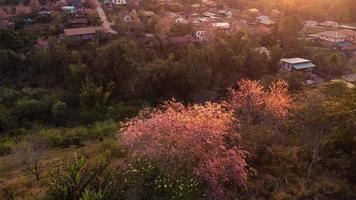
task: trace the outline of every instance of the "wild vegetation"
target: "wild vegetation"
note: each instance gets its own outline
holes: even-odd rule
[[[126,27],[117,26],[120,35],[112,36],[98,33],[93,41],[75,42],[55,39],[64,27],[65,15],[51,19],[51,23],[39,24],[25,28],[21,24],[14,30],[0,30],[0,199],[102,200],[107,199],[332,199],[356,200],[356,135],[356,88],[339,81],[329,81],[354,67],[343,53],[298,38],[303,27],[302,18],[321,20],[334,19],[347,23],[356,21],[353,0],[319,1],[266,1],[228,1],[221,1],[237,9],[256,7],[261,10],[279,9],[285,14],[268,33],[261,35],[257,32],[244,30],[230,34],[217,32],[213,41],[202,44],[163,44],[145,49],[138,39],[120,32]],[[317,66],[314,72],[325,76],[325,83],[306,87],[304,75],[299,73],[286,74],[279,71],[278,62],[283,57],[311,57]],[[189,25],[177,25],[165,31],[165,20],[154,18],[149,21],[142,20],[146,31],[160,35],[167,31],[173,36],[181,36],[192,31]],[[146,0],[143,5],[153,11],[174,10],[175,6],[163,8]],[[48,47],[39,47],[36,41],[43,37],[48,38]],[[269,56],[257,49],[263,45],[272,51]],[[182,5],[190,5],[196,1],[181,1]],[[21,1],[4,1],[0,3],[17,4]],[[96,24],[98,20],[95,16],[90,23]]]

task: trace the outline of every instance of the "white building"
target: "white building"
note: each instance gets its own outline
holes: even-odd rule
[[[231,27],[230,23],[226,22],[218,22],[216,23],[212,23],[213,27],[218,29],[227,30],[231,28]]]
[[[280,61],[281,68],[285,70],[290,72],[295,71],[301,71],[310,72],[315,66],[311,61],[306,59],[300,58],[282,58]]]
[[[329,27],[336,28],[338,25],[338,23],[334,21],[325,21],[319,24],[320,26]]]
[[[206,35],[206,31],[196,31],[195,34],[196,38],[197,38],[201,41],[202,41],[206,40],[205,33]]]
[[[304,22],[304,25],[307,27],[315,27],[319,24],[318,23],[317,21],[310,20],[308,20]]]
[[[324,31],[326,32],[317,33],[319,34],[314,34],[311,36],[316,37],[319,39],[327,41],[337,43],[335,42],[340,42],[344,41],[348,39],[348,36],[344,34],[337,31]]]
[[[127,3],[127,1],[125,0],[112,0],[113,4],[118,5],[126,5]]]

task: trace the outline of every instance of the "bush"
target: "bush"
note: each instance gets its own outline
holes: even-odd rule
[[[97,122],[90,126],[90,133],[91,137],[95,137],[98,138],[98,137],[113,136],[117,133],[118,126],[117,123],[116,123],[112,121],[106,121],[102,122]]]
[[[56,122],[56,123],[60,123],[64,120],[66,112],[67,106],[67,104],[59,100],[57,100],[52,106],[51,110],[53,117]]]
[[[104,194],[101,190],[101,182],[99,177],[102,175],[106,167],[106,164],[100,164],[100,163],[93,167],[89,167],[83,157],[80,158],[75,160],[76,161],[65,170],[59,170],[51,174],[52,179],[51,182],[51,186],[47,193],[46,199],[53,200],[94,200],[105,199]]]
[[[125,148],[114,139],[105,139],[102,143],[102,147],[105,151],[109,153],[109,155],[114,157],[117,158],[122,158],[126,156],[127,152]]]
[[[12,139],[6,138],[2,138],[4,139],[0,140],[0,156],[6,155],[11,153],[12,150],[15,143]]]
[[[11,116],[9,112],[5,107],[5,106],[0,104],[0,134],[3,133],[4,133],[10,129],[13,125],[12,126]]]
[[[40,138],[48,143],[52,146],[59,147],[67,148],[73,145],[78,146],[83,146],[83,142],[87,137],[88,131],[89,130],[83,127],[75,127],[77,128],[72,128],[52,129],[45,129],[40,132],[39,135]]]

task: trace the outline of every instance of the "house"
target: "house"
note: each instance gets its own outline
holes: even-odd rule
[[[51,15],[51,13],[49,9],[45,7],[41,7],[37,14],[38,14],[39,17],[47,17]]]
[[[211,0],[202,0],[202,4],[207,7],[216,7],[217,5],[217,3],[215,1]]]
[[[112,0],[113,4],[118,5],[126,5],[127,4],[127,0]]]
[[[175,20],[175,23],[180,24],[188,24],[189,22],[189,21],[182,17],[178,18]]]
[[[80,41],[91,40],[95,38],[95,36],[96,32],[101,31],[102,31],[102,27],[80,27],[82,28],[78,28],[64,29],[64,34],[67,39],[74,41]]]
[[[35,23],[36,21],[36,20],[30,17],[27,17],[23,19],[24,24],[26,25],[30,25]]]
[[[25,5],[21,4],[15,7],[16,11],[16,15],[24,16],[29,15],[33,12],[32,11],[31,7],[27,6],[23,6]]]
[[[318,23],[317,21],[310,20],[308,20],[304,22],[304,26],[309,27],[315,27],[319,24]]]
[[[315,37],[319,39],[335,43],[347,40],[348,36],[345,35],[336,31],[326,31],[317,34],[313,34],[309,36],[314,37]]]
[[[261,24],[267,26],[271,26],[276,23],[272,20],[270,19],[263,19],[258,22]]]
[[[257,19],[255,20],[259,21],[269,19],[271,18],[269,16],[261,15],[255,18]]]
[[[229,30],[231,28],[231,24],[227,22],[219,22],[215,23],[212,23],[213,27],[220,30]]]
[[[248,9],[247,12],[248,14],[257,15],[260,11],[259,10],[255,8],[250,8],[252,9]]]
[[[338,25],[338,28],[340,28],[354,30],[356,31],[356,26],[344,25]]]
[[[215,17],[216,15],[217,14],[207,11],[203,13],[203,16],[208,17]]]
[[[348,29],[340,29],[335,31],[337,32],[346,36],[347,36],[346,40],[351,41],[352,41],[356,40],[356,31]]]
[[[225,17],[230,18],[232,17],[232,11],[228,10],[218,10],[218,14]]]
[[[196,31],[195,33],[195,37],[199,40],[201,41],[205,41],[206,39],[206,31]]]
[[[332,28],[336,28],[338,25],[338,23],[334,21],[325,21],[318,24],[321,26]]]
[[[346,54],[352,57],[352,56],[356,56],[356,45],[354,44],[350,45],[342,47],[341,46],[341,51],[345,52]]]
[[[256,18],[257,22],[261,24],[266,26],[270,26],[276,23],[272,20],[271,20],[269,16],[266,16],[262,15],[257,17]]]
[[[145,17],[150,18],[154,16],[154,12],[152,11],[144,11],[143,14]]]
[[[355,83],[356,81],[356,74],[349,74],[351,75],[346,75],[342,76],[343,79],[351,83]]]
[[[315,65],[309,60],[301,58],[282,58],[280,61],[281,68],[289,72],[296,71],[311,72]]]
[[[111,9],[114,3],[113,4],[113,0],[104,0],[103,5],[104,8]]]
[[[83,27],[87,26],[88,25],[88,21],[87,18],[74,18],[69,20],[70,27],[74,28]]]
[[[197,10],[201,8],[201,5],[197,3],[193,4],[189,7],[191,8],[194,9],[198,9]]]
[[[74,14],[76,12],[76,8],[73,6],[63,6],[62,9],[63,12],[69,14]]]
[[[344,52],[345,53],[350,56],[352,56],[356,55],[356,45],[349,41],[343,41],[335,43],[335,47],[339,50]]]

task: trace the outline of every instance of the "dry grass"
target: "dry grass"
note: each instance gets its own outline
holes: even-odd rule
[[[60,166],[62,166],[71,161],[75,158],[75,154],[84,156],[89,160],[99,156],[102,151],[101,147],[100,142],[96,141],[89,141],[82,147],[72,147],[63,149],[59,148],[48,149],[43,153],[42,158],[42,162],[43,168],[41,177],[39,181],[36,180],[35,176],[29,173],[25,168],[19,157],[14,154],[11,154],[0,158],[0,199],[6,199],[11,198],[24,200],[25,199],[34,199],[34,197],[37,197],[44,193],[48,184],[50,180],[50,172],[54,170]]]

